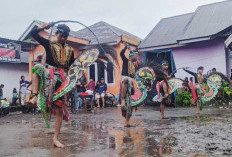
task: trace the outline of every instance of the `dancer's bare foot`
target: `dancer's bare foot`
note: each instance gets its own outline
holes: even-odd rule
[[[201,114],[201,112],[196,112],[196,114]]]
[[[64,145],[60,143],[57,139],[53,139],[53,142],[54,146],[58,147],[59,148],[64,148]]]

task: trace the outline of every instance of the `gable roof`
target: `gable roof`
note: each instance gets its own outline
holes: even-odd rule
[[[130,37],[139,41],[142,41],[142,39],[134,35],[116,27],[109,24],[105,22],[101,21],[99,22],[94,24],[88,27],[94,32],[94,33],[97,37],[99,41],[99,43],[104,43],[113,44],[117,42],[118,38],[122,36],[122,35],[126,35],[126,36]],[[97,42],[93,34],[86,28],[83,29],[76,32],[77,36],[88,39],[90,41],[92,41],[88,44],[91,45],[97,44]]]
[[[197,41],[208,40],[214,35],[222,31],[231,26],[232,4],[232,0],[225,1],[206,5],[198,7],[194,13],[166,18],[162,19],[145,39],[140,45],[139,48],[158,47],[166,45],[179,44],[183,44]]]
[[[139,46],[139,48],[150,47],[154,47],[168,45],[172,45],[177,44],[177,39],[184,34],[184,29],[185,31],[186,26],[189,22],[193,15],[193,13],[189,13],[191,14],[187,14],[173,17],[165,18],[161,19],[161,20],[153,29],[143,41]]]
[[[187,29],[185,33],[179,40],[192,39],[196,38],[207,37],[213,35],[214,35],[230,26],[231,26],[232,5],[232,1],[230,0],[231,1],[227,1],[215,3],[198,7],[190,24],[189,24]]]

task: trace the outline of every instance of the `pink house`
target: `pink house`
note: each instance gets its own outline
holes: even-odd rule
[[[227,75],[228,77],[231,76],[232,62],[232,54],[230,50],[225,46],[230,44],[229,37],[232,32],[231,21],[232,9],[232,1],[225,1],[223,2],[215,3],[198,7],[196,11],[192,13],[171,17],[161,19],[161,20],[146,37],[139,47],[140,51],[144,52],[143,60],[153,60],[157,62],[161,62],[163,60],[170,60],[170,72],[183,67],[190,67],[190,70],[196,71],[197,67],[204,66],[206,73],[213,68],[217,68],[217,71],[221,72]],[[176,77],[184,78],[191,76],[182,70],[178,70]],[[225,44],[226,39],[229,43]]]

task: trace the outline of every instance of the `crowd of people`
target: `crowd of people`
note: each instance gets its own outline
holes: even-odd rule
[[[25,81],[25,76],[22,75],[20,78],[19,85],[19,91],[18,93],[17,88],[13,88],[12,97],[12,106],[17,106],[18,104],[20,105],[26,105],[28,97],[30,93],[30,91],[29,87],[31,84],[31,82],[26,80]],[[1,84],[0,87],[0,99],[5,99],[3,93],[4,84]],[[18,103],[17,102],[18,100]]]
[[[104,78],[101,78],[100,81],[95,82],[93,78],[90,78],[89,82],[88,84],[85,76],[82,76],[81,79],[77,80],[76,85],[72,92],[72,97],[74,100],[75,112],[79,111],[77,110],[83,107],[83,102],[82,95],[86,94],[85,93],[92,96],[93,98],[93,102],[94,106],[98,107],[99,108],[102,106],[103,109],[105,106],[105,96],[107,89],[107,84],[105,83]],[[90,105],[90,103],[88,100],[88,104]],[[101,102],[100,100],[101,98]]]

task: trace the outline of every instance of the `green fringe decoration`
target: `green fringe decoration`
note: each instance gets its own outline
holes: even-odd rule
[[[202,99],[200,99],[200,111],[204,110],[203,109],[204,103],[202,100]]]
[[[44,81],[43,81],[41,72],[36,68],[34,66],[32,69],[32,73],[36,73],[40,78],[40,86],[39,95],[39,99],[41,106],[41,111],[42,111],[46,126],[48,127],[46,128],[50,128],[50,124],[48,119],[45,107],[45,103],[42,98],[42,90],[44,85]]]

